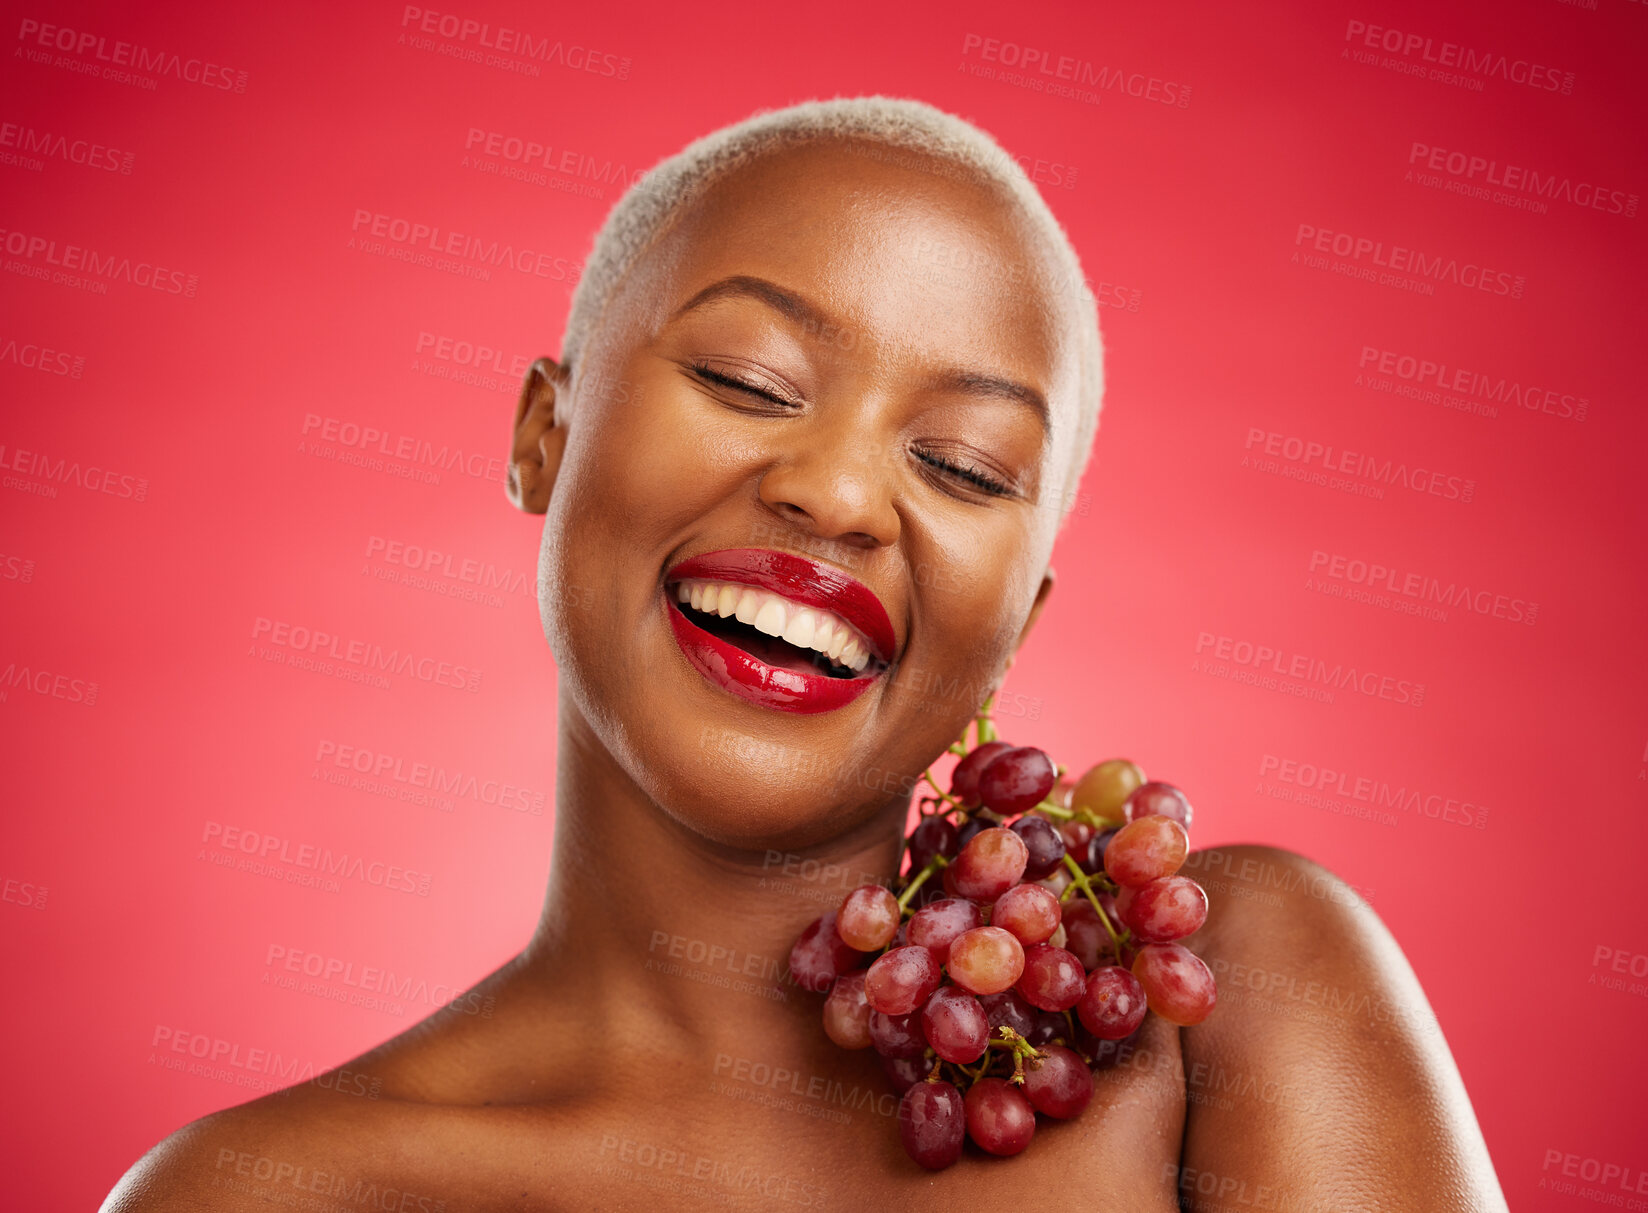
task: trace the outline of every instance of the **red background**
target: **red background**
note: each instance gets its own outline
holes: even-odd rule
[[[258,1091],[165,1068],[156,1032],[184,1032],[331,1066],[431,1011],[350,1006],[275,986],[269,949],[284,946],[463,988],[525,942],[548,872],[553,803],[537,815],[463,796],[432,807],[360,791],[316,759],[330,743],[473,773],[548,797],[554,764],[553,669],[530,596],[539,524],[508,509],[497,479],[517,377],[462,383],[419,335],[491,346],[509,363],[556,349],[575,267],[627,174],[756,109],[837,93],[912,95],[979,122],[1037,174],[1103,302],[1109,387],[1094,462],[1055,560],[1060,586],[1011,679],[1011,731],[1075,764],[1123,753],[1187,788],[1198,807],[1198,844],[1266,840],[1318,858],[1364,892],[1410,956],[1452,1045],[1513,1208],[1588,1208],[1597,1198],[1558,1189],[1564,1166],[1648,1169],[1641,1131],[1648,940],[1639,877],[1648,758],[1644,689],[1643,280],[1644,100],[1648,7],[1638,2],[1466,4],[1035,6],[839,3],[777,16],[765,6],[594,5],[562,10],[479,0],[457,15],[590,49],[593,71],[547,62],[536,77],[442,53],[477,39],[405,44],[401,5],[182,6],[141,15],[120,4],[8,7],[1,121],[14,124],[0,168],[4,243],[0,530],[0,733],[7,753],[0,937],[5,942],[8,1196],[20,1207],[91,1207],[141,1151],[184,1122]],[[475,693],[400,676],[385,690],[262,659],[261,617],[480,670]],[[427,873],[427,897],[345,879],[336,893],[211,864],[213,822]],[[348,246],[362,209],[548,253],[546,277],[499,268],[484,282]],[[1300,224],[1521,277],[1520,298],[1440,280],[1425,294],[1306,265]],[[1419,705],[1340,688],[1330,702],[1221,676],[1218,636],[1392,678],[1425,687]],[[1477,71],[1460,84],[1401,72],[1347,33],[1356,21],[1574,73],[1567,93]],[[1366,349],[1431,360],[1554,393],[1473,413],[1358,381]],[[1313,588],[1317,551],[1491,593],[1435,619]],[[312,453],[308,414],[478,453],[432,483]],[[1605,210],[1516,188],[1485,200],[1408,177],[1415,143],[1602,188]],[[43,52],[26,19],[223,67],[227,90],[151,69],[156,88],[105,77],[95,49]],[[1072,60],[1072,72],[1174,84],[1172,104],[1089,83],[1096,102],[1005,79],[984,38]],[[1342,473],[1351,489],[1285,475],[1292,438],[1443,474],[1439,494]],[[48,279],[70,244],[177,272],[184,294],[81,271],[93,286]],[[558,167],[526,181],[463,163],[472,129],[546,144]],[[1348,773],[1332,807],[1271,794],[1285,759]],[[382,558],[392,540],[453,555],[420,586]],[[516,576],[478,601],[455,597],[466,559]],[[114,170],[74,162],[81,144],[112,148]],[[85,487],[91,466],[117,473],[107,491]]]

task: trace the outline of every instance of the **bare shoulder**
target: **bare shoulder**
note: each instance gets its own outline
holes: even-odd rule
[[[530,997],[512,989],[502,969],[477,987],[485,998],[460,1000],[388,1041],[341,1066],[255,1100],[205,1116],[172,1133],[136,1162],[105,1200],[104,1213],[162,1213],[265,1208],[270,1204],[392,1208],[431,1213],[481,1199],[474,1177],[488,1174],[487,1164],[507,1157],[502,1144],[531,1129],[527,1098],[542,1112],[555,1113],[554,1090],[525,1088],[534,1078],[509,1061],[533,1012]],[[450,1163],[461,1156],[477,1165],[461,1171]],[[471,1013],[482,1006],[496,1013]]]
[[[1239,845],[1194,852],[1181,870],[1206,888],[1210,904],[1207,924],[1186,942],[1205,960],[1218,982],[1218,1003],[1206,1022],[1183,1032],[1189,1114],[1179,1189],[1188,1209],[1269,1198],[1278,1207],[1396,1207],[1419,1210],[1499,1210],[1505,1207],[1477,1121],[1441,1027],[1406,956],[1373,907],[1348,882],[1306,857],[1271,846]]]

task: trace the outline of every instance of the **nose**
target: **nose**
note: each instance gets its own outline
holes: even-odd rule
[[[790,450],[761,476],[758,493],[763,503],[781,518],[824,539],[838,541],[863,550],[896,544],[901,532],[900,518],[892,499],[890,467],[873,443],[854,437],[849,427],[836,427],[828,435],[816,432],[800,435]]]

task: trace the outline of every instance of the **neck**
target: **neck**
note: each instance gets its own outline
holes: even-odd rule
[[[816,846],[790,851],[738,848],[715,843],[681,825],[635,784],[563,694],[557,759],[556,819],[549,886],[541,919],[522,961],[558,1002],[564,998],[580,1019],[675,1052],[749,1055],[752,1048],[778,1049],[820,1038],[821,995],[800,989],[788,979],[788,952],[803,928],[863,883],[890,883],[899,863],[909,798],[892,796],[855,828]]]

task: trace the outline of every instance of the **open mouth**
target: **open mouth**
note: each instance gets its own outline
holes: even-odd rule
[[[690,558],[669,571],[662,590],[663,605],[678,646],[705,678],[725,691],[762,706],[802,713],[829,711],[853,701],[885,672],[896,640],[884,607],[870,590],[838,570],[792,554],[759,549],[737,549]]]
[[[880,664],[870,654],[870,643],[835,613],[803,606],[770,592],[745,585],[686,579],[674,584],[674,599],[692,623],[772,667],[840,679],[856,678],[873,664]]]

